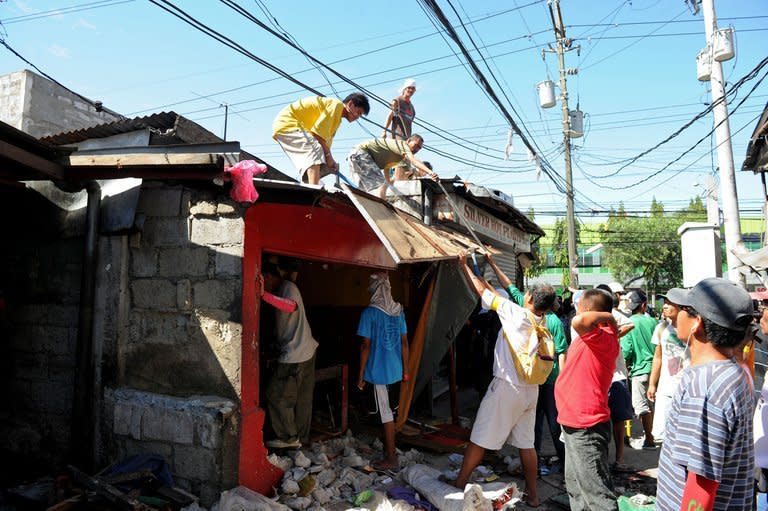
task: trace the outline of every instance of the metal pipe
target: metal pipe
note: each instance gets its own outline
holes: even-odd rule
[[[96,420],[93,408],[95,364],[93,358],[93,327],[98,244],[99,238],[101,187],[97,182],[92,180],[85,183],[84,187],[88,194],[86,214],[86,225],[81,277],[75,376],[73,401],[71,438],[72,458],[79,468],[89,473],[93,470],[94,458],[94,436]]]

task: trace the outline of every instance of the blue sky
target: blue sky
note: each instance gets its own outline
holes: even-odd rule
[[[618,161],[635,156],[682,126],[710,102],[708,85],[696,80],[695,56],[705,43],[702,15],[694,15],[682,0],[562,0],[561,7],[568,34],[582,50],[567,55],[567,66],[580,68],[568,81],[572,109],[578,104],[587,116],[585,137],[574,141],[574,173],[578,211],[614,206],[623,200],[628,209],[645,210],[654,196],[672,210],[703,190],[699,186],[717,163],[709,138],[666,171],[638,186],[630,186],[675,159],[712,128],[712,116],[707,116],[678,137],[609,179],[593,180],[586,175],[605,175],[619,168]],[[245,149],[291,174],[295,171],[271,138],[271,121],[283,105],[310,93],[197,31],[146,0],[10,0],[0,5],[5,41],[46,73],[74,90],[130,117],[171,109],[222,135],[224,123],[223,103],[229,103],[228,140],[239,140]],[[544,175],[539,181],[519,138],[510,161],[503,161],[507,125],[462,64],[416,1],[309,3],[239,0],[239,4],[263,21],[269,20],[262,7],[311,54],[345,75],[389,101],[405,78],[415,78],[419,87],[413,99],[418,117],[468,141],[466,149],[422,130],[426,143],[469,161],[460,164],[424,150],[418,156],[432,162],[443,177],[457,176],[510,193],[519,208],[553,212],[564,211],[564,198]],[[464,1],[452,2],[490,66],[519,116],[552,166],[563,175],[561,108],[539,109],[535,85],[548,77],[557,80],[557,60],[551,53],[542,60],[541,48],[554,39],[545,0]],[[218,1],[177,1],[178,6],[260,57],[328,95],[346,95],[351,88],[326,72],[334,87],[301,55]],[[720,27],[735,26],[738,56],[722,65],[729,83],[736,82],[766,56],[765,43],[768,28],[768,3],[763,0],[716,1]],[[767,79],[730,119],[736,168],[742,165],[747,141],[768,98]],[[341,124],[332,150],[340,161],[354,145],[381,131],[370,123]],[[740,206],[746,216],[757,216],[761,198],[759,177],[736,171]],[[29,66],[0,47],[0,72],[7,73]],[[387,107],[374,102],[369,119],[383,124]],[[438,1],[456,27],[459,21],[446,0]],[[759,77],[739,89],[738,102]],[[579,215],[584,223],[596,220],[590,214]],[[463,41],[471,47],[467,34],[458,28]],[[488,75],[480,57],[472,55]]]

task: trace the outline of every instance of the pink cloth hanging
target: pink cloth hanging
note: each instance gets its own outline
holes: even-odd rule
[[[252,160],[244,160],[239,162],[235,165],[225,170],[230,176],[233,183],[230,193],[230,197],[237,202],[250,204],[256,201],[259,196],[257,191],[253,183],[253,177],[267,172],[267,166]]]

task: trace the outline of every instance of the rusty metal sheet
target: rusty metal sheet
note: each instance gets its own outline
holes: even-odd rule
[[[344,191],[398,264],[453,259],[470,250],[483,250],[475,242],[458,233],[441,230],[424,224],[416,218],[398,210],[385,201],[342,184]]]

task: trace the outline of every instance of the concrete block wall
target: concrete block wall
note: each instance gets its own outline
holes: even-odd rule
[[[3,390],[0,405],[0,472],[9,468],[2,462],[8,462],[17,474],[35,470],[41,466],[56,467],[68,451],[74,378],[75,351],[78,325],[80,270],[83,249],[81,240],[46,240],[14,239],[9,235],[0,258],[0,284],[8,306],[0,322],[0,386]]]
[[[145,181],[142,186],[137,213],[142,232],[130,236],[127,251],[124,314],[116,346],[117,380],[105,400],[102,429],[111,430],[111,438],[104,438],[112,459],[141,452],[154,452],[166,457],[180,485],[200,496],[204,504],[210,505],[222,490],[236,485],[238,456],[237,426],[240,389],[242,262],[244,227],[244,209],[230,200],[225,193]]]
[[[84,128],[115,121],[120,119],[119,115],[107,109],[97,112],[92,104],[46,78],[28,70],[24,70],[0,76],[0,120],[9,124],[35,137],[41,137]]]
[[[236,462],[238,450],[237,435],[237,403],[230,400],[208,396],[191,396],[187,398],[178,398],[128,389],[119,389],[108,393],[106,399],[114,409],[112,426],[120,458],[143,453],[159,454],[169,461],[176,485],[199,496],[203,505],[209,507],[217,500],[221,491],[237,484]]]

